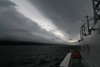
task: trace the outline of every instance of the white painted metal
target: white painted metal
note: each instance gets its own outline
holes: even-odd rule
[[[71,53],[68,53],[67,55],[60,65],[60,67],[68,67],[69,65],[70,60],[71,56]]]
[[[100,67],[100,21],[98,21],[98,22],[94,27],[94,29],[96,30],[92,31],[92,34],[84,37],[83,41],[81,43],[82,47],[81,45],[81,51],[82,55],[86,58],[84,59],[87,59],[89,63],[92,63],[90,64],[94,67]]]

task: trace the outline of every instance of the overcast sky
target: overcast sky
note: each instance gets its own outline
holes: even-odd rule
[[[86,19],[85,18],[84,16],[88,15],[93,16],[92,11],[92,4],[91,0],[0,0],[0,28],[0,39],[12,39],[24,41],[32,41],[50,43],[64,43],[73,42],[77,40],[79,40],[79,30],[83,22],[81,22],[82,19]],[[70,40],[71,39],[73,40]]]

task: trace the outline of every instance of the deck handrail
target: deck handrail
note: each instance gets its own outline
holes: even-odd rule
[[[70,62],[72,52],[71,54],[71,52],[67,54],[67,55],[61,63],[59,67],[68,67]]]

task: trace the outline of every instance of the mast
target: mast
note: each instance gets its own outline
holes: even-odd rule
[[[92,0],[93,6],[94,18],[94,24],[97,23],[98,20],[100,20],[100,0]]]

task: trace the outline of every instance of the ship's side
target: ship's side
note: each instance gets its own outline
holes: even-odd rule
[[[93,21],[92,23],[91,18],[90,20],[87,15],[87,21],[85,24],[83,24],[80,30],[80,35],[81,39],[80,42],[81,48],[80,46],[81,55],[83,56],[83,60],[82,61],[84,64],[87,63],[88,67],[100,67],[100,0],[92,0],[93,4],[93,9],[94,15],[92,19]]]
[[[82,38],[83,38],[81,42],[80,41],[81,47],[80,50],[81,48],[81,53],[83,57],[85,60],[86,62],[87,60],[86,64],[87,62],[90,66],[91,67],[100,67],[100,21],[97,22],[99,23],[96,23],[94,27],[93,28],[92,30],[91,28],[91,34],[83,36]],[[84,62],[84,61],[83,60],[83,62]]]

